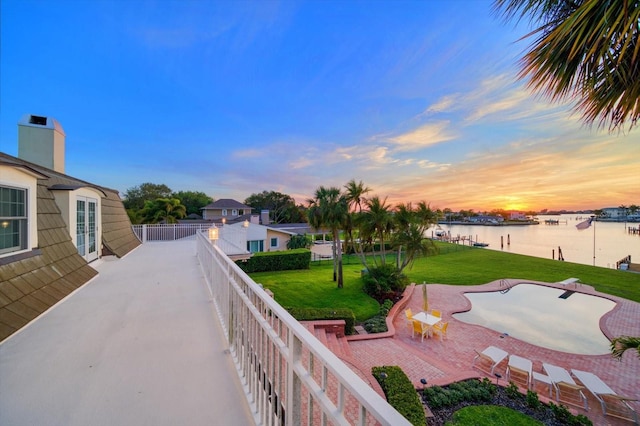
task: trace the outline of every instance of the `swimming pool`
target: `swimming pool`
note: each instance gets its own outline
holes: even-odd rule
[[[615,306],[615,302],[604,298],[575,292],[566,298],[559,298],[566,290],[532,284],[518,284],[505,293],[499,291],[475,293],[464,293],[472,305],[471,311],[454,314],[453,317],[466,323],[480,325],[517,338],[535,345],[560,351],[578,354],[597,355],[609,353],[609,341],[601,331],[599,325],[600,318]]]

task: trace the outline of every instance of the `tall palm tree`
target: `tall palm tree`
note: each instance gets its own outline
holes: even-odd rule
[[[360,213],[362,210],[362,204],[365,200],[364,196],[372,190],[368,187],[361,181],[356,183],[355,179],[351,179],[345,186],[346,194],[345,194],[349,207],[353,212],[357,209]]]
[[[332,248],[334,256],[334,271],[333,278],[338,284],[338,288],[343,288],[342,255],[342,246],[340,240],[340,230],[343,229],[348,215],[348,206],[346,198],[337,187],[326,188],[322,186],[316,190],[314,199],[310,200],[310,204],[308,212],[310,224],[315,227],[325,226],[331,229],[333,239]]]
[[[437,222],[438,213],[430,208],[426,202],[421,201],[415,210],[411,204],[399,204],[396,208],[394,216],[394,236],[393,234],[394,245],[397,249],[396,266],[400,272],[408,266],[412,265],[416,257],[420,255],[426,255],[436,250],[435,244],[424,236],[428,228],[432,225]],[[404,248],[404,257],[401,255]]]
[[[628,122],[630,130],[636,125],[640,116],[640,25],[640,1],[630,0],[494,0],[494,10],[508,19],[521,19],[526,17],[538,27],[524,37],[536,36],[529,50],[521,60],[520,78],[530,78],[528,85],[552,100],[572,100],[576,102],[575,108],[583,114],[583,120],[590,125],[597,121],[600,127],[609,126],[609,130],[620,129]]]
[[[362,212],[362,205],[365,200],[364,195],[372,190],[361,181],[357,182],[353,178],[344,186],[346,199],[349,209],[349,213],[345,225],[345,235],[347,240],[347,246],[352,247],[356,250],[358,245],[362,259],[364,259],[364,254],[362,250],[362,240],[359,244],[355,244],[354,236],[353,234],[358,214]],[[366,261],[363,262],[366,268]]]
[[[386,197],[383,201],[377,195],[365,201],[367,209],[362,212],[362,217],[361,228],[365,234],[369,233],[376,236],[380,245],[381,265],[385,264],[386,251],[385,244],[386,236],[390,235],[393,225],[393,221],[390,206],[386,201]],[[375,250],[374,252],[374,260],[375,258]]]

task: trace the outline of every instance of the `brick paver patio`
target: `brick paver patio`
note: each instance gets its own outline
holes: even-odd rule
[[[372,367],[384,365],[399,365],[417,388],[421,388],[420,379],[425,377],[430,385],[443,385],[466,378],[487,376],[478,370],[471,367],[476,350],[480,351],[491,345],[498,347],[508,352],[530,359],[533,363],[533,371],[543,372],[541,363],[545,362],[563,367],[568,370],[572,368],[592,372],[597,375],[619,394],[640,399],[640,360],[635,351],[629,349],[620,363],[607,354],[594,356],[570,354],[540,347],[480,326],[467,324],[452,317],[453,313],[465,311],[471,307],[463,292],[500,290],[500,280],[481,286],[456,286],[429,284],[429,306],[442,311],[444,321],[450,322],[446,337],[443,342],[436,338],[426,339],[422,343],[417,336],[414,340],[407,326],[403,310],[399,311],[393,320],[395,334],[391,337],[379,339],[349,341],[353,360],[357,360],[359,370],[370,373]],[[605,297],[617,302],[617,306],[600,320],[601,329],[609,339],[621,335],[640,336],[640,304],[616,297],[596,292],[593,288],[587,285],[578,285],[575,290]],[[585,390],[589,405],[589,411],[571,406],[573,412],[587,415],[595,425],[627,425],[632,423],[607,416],[603,417],[599,402]],[[422,293],[417,285],[407,305],[414,313],[422,310]],[[496,370],[504,379],[507,361],[505,359]],[[541,400],[546,400],[547,387],[536,388]],[[635,411],[640,411],[640,403],[632,402]],[[558,284],[537,283],[554,287],[564,288]],[[511,280],[511,284],[515,284],[520,280]]]

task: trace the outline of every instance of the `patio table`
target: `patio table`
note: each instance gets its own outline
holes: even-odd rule
[[[412,316],[412,319],[420,322],[427,325],[429,328],[431,330],[431,327],[441,321],[441,318],[427,313],[428,312],[420,312]],[[429,331],[429,336],[431,335],[431,331]]]

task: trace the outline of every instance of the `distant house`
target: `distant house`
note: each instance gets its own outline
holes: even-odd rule
[[[131,224],[117,190],[106,188],[64,174],[65,132],[54,118],[28,115],[18,123],[18,158],[0,152],[0,340],[5,339],[96,275],[97,271],[89,263],[105,255],[123,256],[141,243],[132,231]]]
[[[468,218],[468,222],[474,223],[493,224],[501,222],[505,221],[503,220],[505,219],[501,216],[482,215],[478,215],[476,216],[472,216]]]
[[[512,211],[510,212],[509,213],[509,220],[527,220],[527,216],[522,212],[516,211]]]
[[[608,208],[603,208],[600,218],[605,220],[622,222],[623,221],[628,221],[632,222],[636,221],[640,221],[640,212],[632,212],[627,209],[622,208],[618,207],[610,207]]]
[[[224,222],[230,224],[239,222],[243,222],[246,220],[257,222],[257,216],[253,217],[252,212],[252,207],[243,204],[233,199],[219,199],[202,208],[202,218],[205,220],[212,221],[218,223]]]

